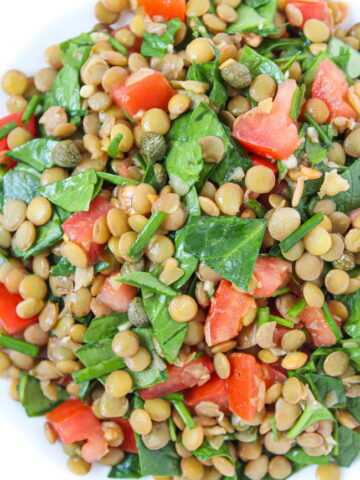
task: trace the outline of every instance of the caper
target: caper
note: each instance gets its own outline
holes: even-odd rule
[[[345,251],[341,257],[337,260],[333,262],[332,263],[333,268],[346,271],[351,271],[354,267],[355,269],[355,257],[353,253]]]
[[[121,275],[125,275],[129,273],[138,272],[143,272],[145,268],[145,264],[144,259],[140,259],[139,261],[132,263],[125,261],[121,268]]]
[[[165,186],[167,182],[167,178],[166,171],[162,164],[158,163],[155,163],[153,167],[155,176],[160,188],[164,187]]]
[[[128,309],[128,318],[131,324],[135,327],[145,327],[149,324],[149,320],[145,311],[144,305],[141,297],[134,297],[130,302]]]
[[[249,69],[244,65],[238,62],[234,62],[225,67],[221,69],[221,74],[224,80],[231,86],[239,89],[249,87],[252,81],[252,78]]]
[[[52,158],[55,164],[61,167],[69,168],[73,168],[79,164],[81,160],[81,156],[79,151],[76,145],[73,141],[69,140],[59,141],[52,151]]]
[[[141,137],[141,150],[144,155],[150,157],[154,161],[158,161],[162,159],[166,153],[166,142],[164,136],[158,133],[154,132],[145,132]]]

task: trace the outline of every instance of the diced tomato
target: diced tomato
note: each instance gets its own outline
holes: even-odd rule
[[[133,46],[127,47],[126,46],[128,54],[135,53],[140,53],[143,40],[143,38],[136,36],[135,37],[135,42]],[[129,25],[125,25],[118,29],[113,32],[112,34],[115,38],[115,34],[117,33],[117,31],[125,29],[130,30],[130,26]]]
[[[23,113],[14,113],[0,119],[0,128],[7,124],[11,122],[16,122],[19,127],[26,128],[29,132],[34,138],[36,135],[36,129],[35,116],[32,116],[27,124],[24,125],[21,120]],[[0,140],[0,152],[10,150],[7,142],[7,137]]]
[[[254,155],[250,155],[250,157],[252,161],[253,166],[260,165],[268,167],[270,169],[276,174],[278,173],[278,170],[276,162],[274,162],[268,159]]]
[[[160,383],[150,387],[140,390],[140,395],[143,400],[155,399],[165,395],[178,392],[193,387],[198,384],[200,384],[213,373],[214,369],[212,361],[207,355],[203,354],[198,358],[187,363],[182,366],[170,365],[167,367],[169,379],[165,382]]]
[[[180,18],[181,22],[185,20],[185,0],[139,0],[139,5],[143,7],[146,13],[151,17],[156,16],[160,16],[167,20],[174,18]]]
[[[273,385],[275,383],[282,383],[287,379],[286,375],[269,365],[264,363],[261,363],[262,373],[263,373],[262,378],[264,381],[267,389]]]
[[[35,316],[28,319],[24,319],[19,317],[16,312],[16,308],[19,303],[23,301],[23,299],[20,295],[16,294],[10,293],[2,283],[0,283],[0,323],[7,333],[12,335],[20,333],[27,327],[32,324],[37,322],[39,316]]]
[[[138,453],[138,450],[136,446],[136,442],[134,432],[130,424],[129,420],[123,418],[117,417],[118,418],[114,418],[111,420],[119,424],[123,432],[124,436],[124,440],[120,447],[123,451],[131,453]]]
[[[337,117],[345,117],[351,119],[355,119],[357,114],[347,101],[346,98],[349,87],[345,76],[339,68],[334,63],[329,60],[325,59],[320,64],[314,81],[312,87],[312,97],[323,100],[327,105],[330,111],[330,121]]]
[[[234,413],[245,421],[250,421],[255,417],[257,410],[259,385],[260,381],[258,365],[254,356],[249,354],[239,353],[234,353],[227,356],[231,367],[231,373],[228,379],[226,379],[226,386],[228,394],[229,406],[230,411]]]
[[[320,308],[307,306],[298,316],[298,317],[303,323],[310,334],[313,342],[316,347],[326,346],[330,346],[336,344],[336,338],[329,326],[321,309]]]
[[[113,206],[108,200],[99,197],[91,202],[89,212],[77,212],[71,215],[64,223],[62,227],[66,236],[73,242],[81,246],[88,256],[89,264],[92,265],[96,264],[99,260],[103,251],[103,246],[92,241],[92,235],[94,223],[100,218],[106,216],[108,212]]]
[[[104,437],[100,422],[93,412],[90,406],[82,403],[80,399],[71,399],[63,403],[50,412],[46,416],[51,425],[57,433],[63,444],[68,445],[77,442],[86,441],[81,450],[82,456],[87,462],[94,462],[99,460],[109,452],[107,442]]]
[[[226,387],[226,382],[214,373],[209,381],[204,384],[200,386],[196,386],[188,390],[185,395],[185,403],[190,407],[195,407],[198,403],[203,402],[212,402],[218,405],[221,410],[225,412],[229,410]]]
[[[102,286],[99,293],[96,298],[99,302],[113,310],[115,312],[126,312],[132,299],[133,299],[137,292],[137,288],[129,285],[118,282],[115,280],[120,276],[120,272],[116,272],[106,279],[105,283]]]
[[[128,170],[129,167],[134,165],[134,164],[131,159],[122,159],[124,160],[120,160],[118,165],[117,168],[118,175],[127,178],[132,178],[131,175]]]
[[[211,306],[206,320],[205,329],[205,337],[208,346],[213,346],[236,337],[242,328],[242,319],[251,307],[255,307],[255,301],[251,296],[234,289],[229,281],[222,279],[216,291],[215,295],[211,300]]]
[[[111,90],[111,96],[118,106],[124,110],[128,115],[138,121],[144,112],[152,108],[157,108],[168,111],[168,105],[169,101],[176,93],[169,83],[165,76],[160,72],[147,68],[142,68],[128,77],[123,83],[115,84]]]
[[[301,12],[303,17],[303,21],[300,27],[303,27],[307,20],[312,19],[317,19],[322,21],[329,25],[330,25],[330,21],[329,8],[327,4],[326,0],[314,0],[310,1],[302,0],[304,1],[294,0],[287,0],[287,4],[291,4],[298,8]]]
[[[286,286],[289,281],[292,268],[291,264],[275,257],[269,257],[259,256],[253,273],[257,281],[257,285],[252,294],[257,297],[263,297],[267,298],[272,296],[278,290]]]
[[[298,135],[297,124],[290,118],[290,113],[293,95],[297,87],[295,80],[287,80],[279,85],[277,94],[274,100],[271,113],[265,113],[258,108],[254,108],[247,113],[238,117],[235,122],[232,134],[247,150],[261,156],[277,159],[286,159],[290,157],[301,144],[301,140]]]

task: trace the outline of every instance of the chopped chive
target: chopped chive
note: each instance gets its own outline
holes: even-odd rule
[[[32,357],[37,357],[39,353],[39,347],[37,346],[19,339],[17,339],[5,334],[0,334],[0,346],[1,346],[7,349],[19,352]]]
[[[175,442],[177,441],[176,430],[174,422],[172,418],[170,417],[169,416],[168,423],[169,431],[170,433],[170,437],[173,442]]]
[[[290,287],[284,287],[283,289],[276,291],[272,297],[277,297],[285,294],[291,292],[291,291]]]
[[[300,86],[302,87],[297,87],[293,96],[292,102],[291,104],[290,117],[295,121],[297,121],[302,107],[304,98],[306,93],[306,89],[305,85]],[[280,162],[282,161],[278,161],[278,163]]]
[[[110,157],[115,158],[118,156],[120,150],[119,149],[121,141],[123,137],[123,135],[119,133],[112,139],[112,140],[109,145],[107,151]]]
[[[288,328],[293,328],[294,326],[294,322],[291,321],[274,315],[270,315],[269,318],[270,321],[273,321],[280,325],[281,325]]]
[[[187,427],[191,429],[196,428],[196,424],[190,414],[186,407],[185,407],[182,394],[175,394],[177,393],[173,394],[165,395],[164,398],[167,399],[172,402],[172,403],[174,407],[177,411],[184,422],[187,426]]]
[[[74,382],[78,384],[86,381],[90,380],[109,374],[114,371],[124,367],[124,360],[121,358],[116,358],[114,359],[107,360],[96,365],[85,368],[74,373],[72,375]]]
[[[307,305],[306,300],[304,299],[302,299],[294,305],[287,313],[287,317],[288,316],[291,318],[296,318],[304,309]]]
[[[332,315],[326,304],[325,303],[321,309],[323,313],[327,323],[329,326],[336,339],[336,340],[340,340],[342,338],[342,334],[340,329]]]
[[[258,325],[261,326],[268,322],[269,322],[270,316],[270,311],[269,307],[263,307],[258,309]]]
[[[132,245],[127,255],[135,260],[140,259],[145,248],[149,241],[158,229],[166,216],[166,213],[161,211],[157,211],[152,214],[150,218],[141,232],[140,232],[135,241]]]
[[[286,238],[279,244],[281,251],[287,252],[317,226],[323,221],[323,213],[319,212],[308,220]]]
[[[137,185],[141,183],[136,180],[129,178],[123,177],[119,175],[107,173],[105,172],[97,172],[97,176],[102,179],[111,183],[122,186],[130,184]]]
[[[40,96],[38,95],[33,95],[23,114],[21,121],[25,124],[29,122],[30,119],[34,113],[36,108],[40,101]]]
[[[278,432],[276,428],[276,422],[274,417],[271,417],[267,420],[269,420],[269,424],[270,424],[273,435],[275,441],[278,441]]]
[[[330,139],[322,129],[320,126],[314,119],[311,115],[312,114],[305,114],[304,116],[309,122],[316,130],[319,136],[327,146],[332,146],[332,143]]]
[[[289,61],[293,59],[293,57],[289,56],[280,57],[275,59],[273,59],[273,62],[278,64],[279,62],[280,64],[283,63],[285,61]],[[306,59],[306,55],[302,54],[297,56],[296,60],[304,60]]]
[[[257,218],[263,218],[266,212],[266,210],[264,206],[259,202],[256,200],[250,199],[246,202],[248,206],[248,207],[252,209],[254,212]]]
[[[125,55],[127,54],[127,49],[114,38],[115,37],[109,36],[108,38],[108,42],[109,42],[111,46],[121,53]]]
[[[301,52],[297,52],[294,56],[290,57],[286,64],[281,67],[282,72],[284,73],[288,71],[295,62],[296,61],[297,61],[301,54]],[[286,61],[286,58],[285,59]]]
[[[12,121],[1,127],[0,128],[0,140],[8,136],[11,131],[18,127],[18,125],[16,122]]]

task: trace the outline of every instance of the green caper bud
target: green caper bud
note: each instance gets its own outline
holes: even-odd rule
[[[143,155],[148,156],[154,161],[158,161],[162,159],[166,153],[166,142],[164,137],[160,134],[153,132],[145,132],[141,137],[141,151]]]
[[[144,259],[140,259],[139,261],[132,263],[128,262],[124,262],[124,263],[121,268],[121,275],[125,275],[129,273],[139,272],[143,272],[145,268],[145,264]]]
[[[81,159],[81,155],[75,143],[71,140],[65,140],[59,142],[54,148],[52,152],[52,159],[54,163],[58,166],[66,168],[74,168],[80,163]]]
[[[162,188],[166,185],[167,181],[167,177],[165,169],[162,164],[158,163],[155,163],[153,167],[154,169],[155,176],[160,188]]]
[[[232,87],[239,89],[249,87],[252,81],[252,78],[249,69],[245,65],[235,62],[228,65],[221,69],[221,73],[222,77],[225,81],[227,83]]]
[[[63,452],[67,455],[71,457],[76,456],[81,456],[81,444],[78,442],[74,442],[74,443],[67,445],[62,445]]]
[[[134,297],[130,302],[127,313],[129,321],[134,327],[145,327],[149,324],[149,320],[146,313],[143,302],[141,297]]]
[[[351,271],[354,267],[355,269],[355,257],[353,253],[345,251],[341,257],[337,260],[333,262],[332,263],[333,268],[346,271]]]

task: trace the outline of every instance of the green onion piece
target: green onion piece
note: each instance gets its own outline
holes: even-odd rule
[[[21,120],[24,124],[28,122],[34,113],[36,108],[39,103],[40,99],[40,96],[38,95],[34,95],[31,99],[27,106],[27,107],[24,112]]]
[[[149,241],[158,229],[162,223],[166,216],[166,213],[161,211],[155,211],[152,215],[141,232],[140,232],[135,241],[132,245],[128,253],[128,256],[136,260],[140,259],[145,248]]]
[[[298,52],[288,60],[286,64],[281,67],[282,72],[284,73],[288,71],[291,67],[298,59],[301,54],[300,50],[299,52]]]
[[[107,173],[105,172],[97,172],[97,176],[102,179],[111,183],[122,186],[131,184],[133,185],[137,185],[141,183],[136,180],[129,178],[123,177],[119,175]]]
[[[272,297],[277,297],[285,294],[291,292],[291,291],[290,287],[284,287],[283,289],[276,291]]]
[[[114,371],[123,368],[125,364],[123,358],[116,358],[114,359],[107,360],[96,365],[85,368],[74,373],[72,375],[74,382],[78,384],[86,381],[90,380],[109,374]]]
[[[318,213],[312,217],[304,223],[297,229],[286,238],[279,244],[281,251],[287,252],[317,226],[323,221],[323,213]]]
[[[312,114],[305,114],[304,116],[309,122],[316,130],[319,136],[327,146],[332,146],[332,143],[330,139],[322,129],[320,126],[314,119],[311,115]]]
[[[39,353],[39,347],[37,346],[19,339],[17,339],[5,334],[0,334],[0,346],[1,346],[7,349],[19,352],[32,357],[37,357]]]
[[[302,299],[294,305],[287,313],[287,317],[288,316],[291,318],[295,318],[304,310],[307,305],[306,300],[304,299]]]
[[[328,324],[330,328],[336,339],[336,340],[340,340],[342,337],[342,333],[326,304],[325,303],[321,309]]]
[[[18,127],[18,125],[16,122],[12,121],[1,127],[0,128],[0,140],[8,136],[11,131]]]
[[[258,309],[258,325],[261,326],[268,322],[269,322],[270,316],[270,311],[269,307],[263,307]]]
[[[108,41],[112,47],[121,53],[125,55],[127,54],[127,49],[114,38],[115,37],[109,36],[108,39]]]
[[[170,435],[170,437],[173,442],[175,442],[177,441],[176,430],[174,422],[170,416],[168,420],[168,424]]]
[[[288,328],[293,328],[294,326],[294,322],[291,321],[274,315],[270,315],[269,318],[270,321],[273,321],[280,325],[281,325]]]
[[[112,139],[112,140],[109,145],[107,151],[110,157],[115,158],[116,158],[119,153],[119,149],[121,141],[123,137],[123,135],[119,133]]]
[[[177,393],[173,394],[165,395],[164,398],[167,399],[172,402],[172,403],[174,407],[177,411],[184,422],[187,426],[187,427],[191,429],[196,428],[196,424],[190,414],[186,407],[185,407],[182,394],[175,394]]]
[[[256,200],[250,199],[246,202],[248,206],[248,207],[252,209],[254,212],[257,218],[263,218],[266,212],[266,210],[264,206],[259,202]]]
[[[272,60],[273,62],[277,64],[282,63],[285,61],[289,61],[293,59],[293,57],[289,56],[282,56],[284,57],[279,57]],[[297,60],[301,61],[306,59],[306,55],[304,54],[300,54],[302,55],[298,55],[296,59]]]
[[[271,427],[271,428],[273,435],[275,441],[278,441],[278,432],[276,428],[276,424],[275,417],[270,417],[268,420]]]
[[[305,85],[300,86],[302,87],[297,87],[293,96],[292,102],[291,104],[290,117],[295,121],[297,121],[302,107],[306,92],[306,88]],[[278,161],[278,163],[281,162],[282,161]]]

